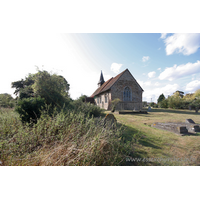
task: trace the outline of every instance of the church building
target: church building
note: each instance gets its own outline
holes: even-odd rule
[[[102,72],[101,71],[100,79],[98,83],[98,87],[94,93],[92,94],[90,98],[94,98],[94,100],[95,104],[104,109],[109,110],[111,109],[111,101],[117,98],[121,100],[118,104],[117,103],[116,110],[141,110],[142,108],[142,96],[143,90],[139,84],[137,82],[128,69],[126,69],[126,70],[122,72],[115,77],[110,78],[110,79],[105,82],[104,79]]]

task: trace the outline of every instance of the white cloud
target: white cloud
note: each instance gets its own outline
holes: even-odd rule
[[[168,33],[161,33],[161,37],[159,38],[164,39],[165,39],[167,34]]]
[[[193,81],[192,81],[186,85],[186,89],[185,90],[189,92],[194,92],[198,89],[200,89],[200,81],[199,80],[195,80]]]
[[[173,54],[174,53],[181,53],[184,55],[189,55],[195,53],[200,47],[200,34],[198,33],[187,33],[185,34],[181,33],[177,33],[170,36],[165,39],[164,40],[164,35],[163,37],[166,47],[166,54],[169,55]]]
[[[147,90],[144,89],[143,98],[145,101],[151,101],[151,97],[152,99],[152,101],[157,102],[158,97],[163,93],[166,96],[164,97],[168,97],[168,95],[172,95],[175,91],[180,89],[180,86],[177,84],[169,84],[163,87],[157,88],[155,88]]]
[[[151,58],[148,56],[143,56],[142,61],[145,62],[149,60]]]
[[[151,78],[155,77],[156,72],[154,71],[148,73],[148,77]]]
[[[161,71],[161,68],[156,69],[160,71]]]
[[[111,71],[112,71],[117,74],[118,72],[119,74],[120,68],[121,68],[123,64],[113,63],[111,65]]]
[[[158,82],[157,82],[153,85],[158,86],[161,84]]]
[[[137,82],[138,82],[141,87],[148,86],[150,86],[151,85],[151,81],[146,81],[146,82],[138,80]]]
[[[173,67],[167,68],[159,75],[159,79],[162,80],[168,80],[172,81],[172,80],[186,76],[193,75],[191,74],[199,73],[200,71],[200,62],[198,59],[196,63],[190,63],[190,62],[186,64],[178,65],[180,66],[174,65]]]

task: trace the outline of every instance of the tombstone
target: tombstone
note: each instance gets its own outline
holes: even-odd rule
[[[151,111],[151,107],[149,106],[147,111]]]
[[[186,119],[186,123],[190,123],[195,124],[195,122],[191,119]]]
[[[107,114],[104,119],[104,127],[110,127],[110,128],[115,126],[117,121],[113,114]]]

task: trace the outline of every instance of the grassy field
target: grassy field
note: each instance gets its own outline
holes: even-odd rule
[[[174,133],[150,127],[154,122],[183,122],[187,119],[192,118],[195,122],[200,124],[200,114],[193,111],[164,109],[154,109],[147,114],[121,115],[114,113],[118,123],[115,129],[105,128],[101,121],[109,111],[106,111],[101,118],[88,118],[80,113],[59,113],[52,117],[44,114],[38,121],[38,123],[30,126],[29,124],[22,124],[17,113],[14,112],[13,109],[0,109],[0,165],[21,165],[44,165],[56,166],[60,165],[99,166],[105,165],[110,166],[122,165],[157,166],[165,166],[200,165],[200,133],[193,136],[180,136]]]
[[[127,163],[130,162],[130,165],[136,164],[141,165],[200,165],[200,134],[197,133],[195,136],[180,136],[174,133],[154,128],[149,126],[155,122],[185,122],[186,119],[193,119],[195,122],[200,124],[200,113],[196,113],[193,111],[165,109],[156,109],[156,108],[147,114],[139,114],[129,115],[131,114],[120,115],[117,113],[114,114],[117,119],[119,123],[126,125],[126,131],[127,136],[133,135],[137,132],[138,138],[134,147],[134,160],[130,157]],[[135,158],[139,158],[137,162]]]

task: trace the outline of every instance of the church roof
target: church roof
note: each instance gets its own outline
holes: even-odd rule
[[[125,71],[130,71],[127,69],[125,70],[113,78],[113,77],[108,80],[109,81],[104,82],[102,86],[97,89],[91,96],[92,97],[96,96],[97,95],[110,89],[116,81],[120,78],[123,73],[125,73]],[[144,90],[140,87],[142,90],[142,91]]]

